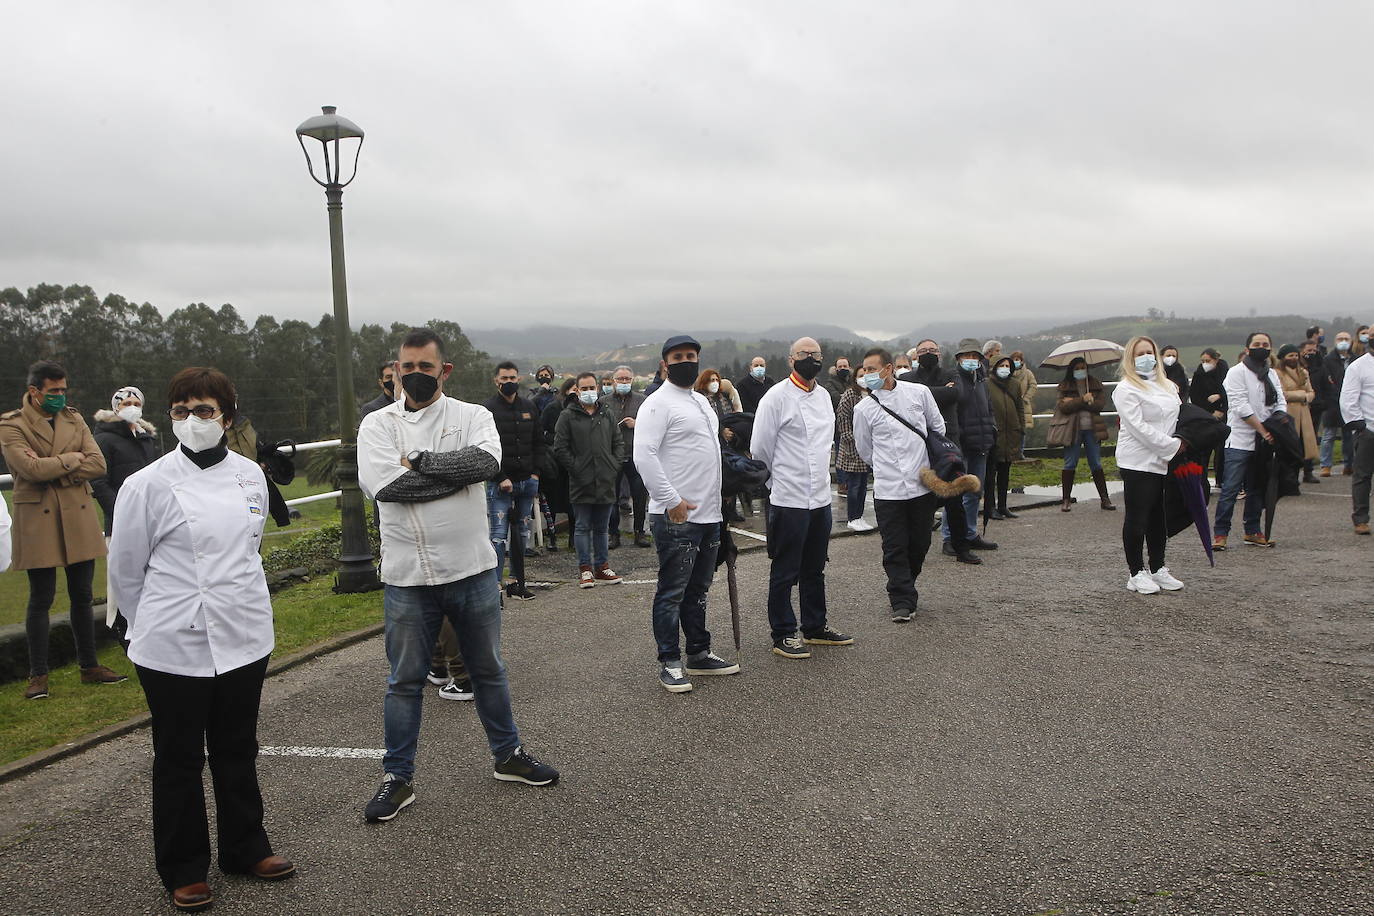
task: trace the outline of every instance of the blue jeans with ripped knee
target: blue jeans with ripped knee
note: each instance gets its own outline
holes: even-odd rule
[[[659,561],[659,575],[652,607],[652,623],[660,662],[667,664],[681,660],[679,628],[686,641],[688,657],[711,649],[711,635],[706,628],[706,610],[707,594],[713,579],[720,540],[720,523],[671,523],[665,514],[650,514],[649,520]]]

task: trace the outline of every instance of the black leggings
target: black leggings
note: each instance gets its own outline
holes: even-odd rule
[[[50,567],[27,570],[30,588],[26,617],[26,625],[31,677],[49,674],[49,640],[50,626],[49,613],[55,598],[57,568]],[[92,594],[95,559],[70,564],[65,570],[68,594],[70,601],[70,619],[80,667],[91,667],[97,665],[92,607]]]
[[[1123,547],[1130,572],[1133,575],[1145,568],[1142,558],[1142,546],[1148,546],[1149,569],[1152,573],[1164,566],[1167,537],[1164,516],[1164,493],[1165,475],[1126,469],[1119,469],[1124,485]]]
[[[1010,482],[1010,476],[1011,462],[997,462],[995,468],[995,481],[996,509],[1006,511]]]

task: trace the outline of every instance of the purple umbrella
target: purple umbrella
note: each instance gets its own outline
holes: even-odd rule
[[[1207,507],[1208,497],[1205,488],[1204,470],[1202,465],[1190,459],[1185,459],[1172,464],[1170,473],[1176,484],[1185,509],[1199,535],[1210,564],[1215,567],[1212,536]],[[1171,533],[1176,533],[1187,527],[1186,523],[1179,526],[1176,522]]]

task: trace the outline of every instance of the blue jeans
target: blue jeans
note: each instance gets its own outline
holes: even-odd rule
[[[809,509],[769,505],[768,552],[771,559],[767,608],[772,638],[777,639],[794,634],[798,627],[791,599],[792,587],[797,585],[802,633],[809,635],[824,629],[827,622],[824,569],[827,561],[832,518],[831,506]]]
[[[987,452],[969,452],[964,455],[968,474],[978,477],[982,485],[978,493],[967,493],[962,495],[961,500],[964,510],[967,538],[971,540],[978,537],[979,510],[983,493],[986,489],[987,475]],[[950,542],[949,513],[945,513],[941,527],[943,539]]]
[[[1224,464],[1220,495],[1217,500],[1214,521],[1214,535],[1227,536],[1230,532],[1234,508],[1238,493],[1244,487],[1247,493],[1246,503],[1243,515],[1244,533],[1251,534],[1260,533],[1263,508],[1263,495],[1257,489],[1252,468],[1254,451],[1226,448],[1224,452]]]
[[[1080,430],[1076,439],[1065,450],[1063,470],[1072,470],[1076,469],[1081,449],[1086,451],[1087,460],[1091,469],[1095,471],[1102,469],[1101,461],[1100,446],[1094,431],[1090,430]]]
[[[650,514],[649,520],[659,561],[658,581],[652,607],[652,625],[660,661],[664,664],[680,660],[679,627],[685,639],[688,657],[711,649],[711,635],[706,628],[707,594],[713,579],[720,540],[720,523],[701,524],[688,522],[680,524],[671,523],[664,514]]]
[[[853,521],[863,516],[867,497],[868,472],[860,472],[838,471],[839,481],[847,486],[847,521]]]
[[[1334,457],[1334,442],[1337,436],[1341,436],[1344,468],[1352,468],[1354,442],[1352,437],[1341,426],[1327,426],[1322,428],[1319,450],[1319,463],[1322,468],[1332,468]]]
[[[538,481],[532,477],[521,481],[513,481],[511,492],[502,492],[496,482],[487,482],[487,496],[489,535],[497,557],[497,567],[498,573],[503,569],[507,553],[508,543],[513,542],[514,549],[510,551],[511,574],[522,586],[525,580],[524,565],[524,520],[531,512],[534,500],[538,492]],[[517,522],[512,533],[510,521],[513,517]]]
[[[612,504],[574,504],[572,508],[575,519],[574,544],[578,559],[579,566],[591,566],[598,568],[608,564],[608,527]]]
[[[497,761],[504,759],[520,745],[512,711],[506,671],[500,655],[501,614],[498,578],[494,569],[438,586],[384,586],[384,620],[385,648],[391,668],[384,703],[385,771],[407,781],[413,780],[416,749],[421,723],[422,693],[442,619],[447,617],[457,634],[461,656],[474,689],[477,714],[487,734],[490,750]]]

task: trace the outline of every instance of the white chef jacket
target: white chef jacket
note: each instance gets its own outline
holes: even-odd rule
[[[874,499],[885,500],[909,500],[931,492],[919,479],[919,472],[930,465],[925,441],[884,411],[867,393],[855,404],[853,422],[855,449],[862,460],[874,470]],[[884,389],[874,392],[882,404],[923,432],[945,433],[944,420],[928,386],[920,383],[902,383],[889,390]]]
[[[0,572],[6,571],[12,563],[11,521],[6,502],[0,497]]]
[[[633,461],[649,494],[648,512],[665,514],[684,499],[697,506],[689,512],[687,521],[699,524],[719,523],[722,519],[722,453],[718,433],[719,421],[705,397],[696,391],[666,382],[639,406],[634,435]]]
[[[1143,389],[1124,378],[1111,394],[1119,416],[1120,428],[1116,452],[1117,463],[1120,468],[1163,475],[1168,472],[1168,463],[1178,451],[1179,439],[1174,436],[1181,405],[1175,384],[1166,378],[1162,387],[1156,380],[1147,380]]]
[[[829,392],[817,383],[809,392],[800,386],[793,375],[770,388],[762,397],[757,408],[751,440],[751,454],[769,467],[770,504],[777,506],[808,509],[820,508],[831,504],[829,468],[831,451],[835,435],[834,411]]]
[[[479,481],[447,496],[425,502],[404,503],[381,501],[377,502],[382,540],[381,576],[385,584],[404,587],[440,585],[464,579],[496,567],[496,556],[489,537],[485,483]],[[484,407],[442,395],[437,401],[418,411],[407,411],[403,400],[371,412],[362,422],[358,436],[359,483],[369,499],[407,472],[399,460],[412,451],[455,452],[476,445],[501,461],[501,442],[491,413]]]
[[[268,493],[262,469],[254,462],[230,450],[219,463],[203,470],[177,448],[126,479],[119,492],[108,558],[109,582],[118,606],[128,622],[129,657],[135,664],[161,672],[194,677],[208,677],[234,670],[268,655],[274,647],[273,612],[259,552],[268,509]]]
[[[1271,406],[1265,405],[1265,392],[1262,380],[1241,361],[1229,369],[1224,384],[1228,405],[1227,419],[1231,432],[1224,447],[1253,452],[1255,448],[1256,431],[1245,422],[1245,418],[1254,415],[1259,422],[1264,423],[1277,409],[1286,411],[1287,406],[1281,381],[1273,367],[1268,370],[1269,377],[1277,395],[1277,402]]]
[[[1349,362],[1340,392],[1339,402],[1343,423],[1349,423],[1361,420],[1365,421],[1370,429],[1374,431],[1374,351],[1370,351]]]

